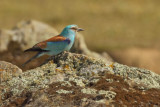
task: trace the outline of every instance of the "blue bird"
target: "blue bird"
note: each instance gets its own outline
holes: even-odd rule
[[[60,34],[49,39],[38,43],[33,46],[33,47],[26,50],[23,52],[34,51],[38,52],[37,54],[23,64],[23,66],[25,65],[34,59],[44,55],[46,54],[52,56],[59,54],[64,51],[69,51],[71,48],[74,42],[76,34],[76,32],[82,31],[84,30],[80,28],[79,29],[77,25],[70,25],[66,26]]]

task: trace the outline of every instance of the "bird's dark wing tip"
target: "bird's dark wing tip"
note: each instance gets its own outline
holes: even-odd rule
[[[71,42],[69,38],[68,38],[64,41],[68,41],[67,42],[69,45],[70,43]]]
[[[24,50],[24,52],[33,51],[44,52],[48,52],[50,50],[44,50],[40,48],[30,48],[26,50]]]
[[[27,49],[23,51],[25,52],[31,51],[31,48]]]

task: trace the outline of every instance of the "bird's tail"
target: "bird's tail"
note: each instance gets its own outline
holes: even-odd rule
[[[36,58],[40,56],[41,56],[42,52],[39,52],[31,58],[22,65],[23,67],[31,61]]]

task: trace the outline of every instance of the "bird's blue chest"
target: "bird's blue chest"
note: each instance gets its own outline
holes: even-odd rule
[[[70,41],[67,47],[67,50],[70,50],[71,46],[72,47],[74,42],[75,36],[70,36],[72,37],[68,37],[68,38]]]

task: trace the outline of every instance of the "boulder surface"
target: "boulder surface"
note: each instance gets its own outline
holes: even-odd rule
[[[0,85],[0,90],[1,94],[0,99],[0,106],[5,106],[36,107],[42,106],[45,107],[58,107],[56,106],[65,107],[71,106],[82,107],[96,107],[103,106],[101,107],[112,106],[151,106],[155,105],[156,107],[160,106],[160,75],[156,74],[151,71],[134,67],[130,67],[117,63],[107,63],[104,61],[84,55],[73,53],[65,52],[61,54],[54,57],[50,61],[43,65],[34,69],[29,70],[23,73],[16,77],[10,78],[9,80],[3,81]]]

